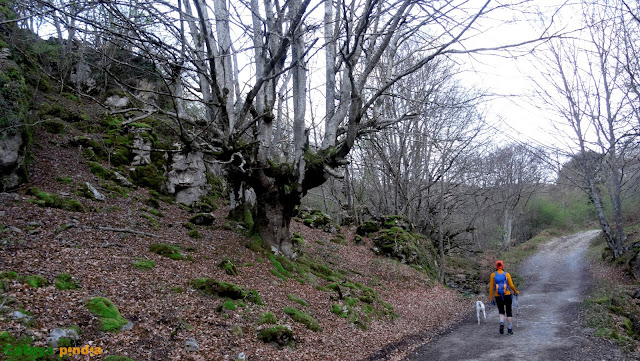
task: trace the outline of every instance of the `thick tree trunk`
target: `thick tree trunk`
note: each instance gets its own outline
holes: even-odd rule
[[[597,217],[604,235],[606,241],[608,246],[612,252],[615,258],[617,258],[621,255],[623,251],[623,247],[614,236],[610,225],[605,215],[604,208],[597,189],[597,186],[591,178],[588,182],[590,194],[589,195],[590,199],[596,210]]]
[[[300,203],[300,198],[293,195],[283,195],[279,189],[275,188],[257,194],[257,205],[256,224],[258,227],[258,232],[262,240],[265,247],[275,253],[280,253],[289,258],[294,259],[296,255],[290,235],[290,221],[294,214],[294,207]]]

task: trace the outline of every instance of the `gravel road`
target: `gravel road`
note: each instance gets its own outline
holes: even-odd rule
[[[598,235],[599,231],[588,231],[554,239],[542,246],[539,251],[525,262],[519,272],[527,281],[525,288],[515,284],[521,293],[519,299],[518,317],[514,306],[514,335],[498,334],[498,313],[495,306],[487,312],[488,322],[478,325],[475,313],[446,334],[414,351],[404,360],[520,360],[524,361],[539,360],[625,360],[624,355],[613,345],[606,341],[587,337],[593,331],[582,327],[579,319],[581,311],[580,307],[589,284],[587,262],[584,257],[590,241]],[[505,259],[507,271],[509,264]]]

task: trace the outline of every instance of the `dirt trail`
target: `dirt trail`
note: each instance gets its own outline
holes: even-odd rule
[[[625,360],[624,356],[613,346],[604,341],[596,341],[588,336],[589,330],[583,328],[579,322],[580,308],[584,293],[589,285],[587,266],[584,256],[590,242],[600,231],[589,231],[554,239],[545,245],[522,265],[520,274],[527,279],[527,287],[521,288],[516,285],[521,293],[519,300],[519,316],[515,316],[516,310],[514,306],[514,336],[498,333],[498,314],[496,306],[487,311],[488,322],[478,325],[475,313],[447,334],[413,352],[406,360],[527,360]]]

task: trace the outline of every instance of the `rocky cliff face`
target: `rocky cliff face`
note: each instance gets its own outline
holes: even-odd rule
[[[13,61],[9,59],[10,52],[8,48],[1,48],[0,53],[0,178],[0,191],[5,191],[18,187],[26,177],[26,173],[24,165],[29,132],[27,128],[28,93],[20,67]]]
[[[178,153],[173,156],[171,168],[167,175],[167,181],[166,185],[168,193],[176,195],[176,202],[190,205],[198,200],[202,196],[206,195],[208,190],[206,175],[206,169],[201,152],[192,152],[187,154]]]
[[[9,130],[0,132],[0,177],[1,181],[0,190],[3,191],[9,190],[18,187],[23,179],[22,175],[24,166],[24,161],[25,145],[22,139],[22,134]]]

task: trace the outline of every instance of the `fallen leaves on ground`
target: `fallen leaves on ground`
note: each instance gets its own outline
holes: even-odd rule
[[[239,233],[222,228],[229,208],[222,206],[215,212],[217,220],[213,227],[197,227],[203,238],[191,239],[182,224],[188,220],[189,212],[175,205],[162,202],[157,225],[139,215],[150,207],[142,203],[150,196],[147,190],[138,188],[125,197],[109,197],[105,203],[79,198],[87,211],[81,213],[41,207],[28,203],[22,189],[18,201],[9,200],[0,205],[4,212],[1,224],[32,230],[12,235],[12,242],[0,249],[0,271],[15,271],[22,275],[43,275],[51,285],[40,288],[32,288],[18,281],[11,281],[7,295],[18,302],[9,307],[20,306],[35,316],[35,323],[29,327],[10,319],[7,313],[0,314],[0,328],[20,336],[32,335],[40,347],[52,329],[77,324],[82,331],[80,345],[90,344],[102,348],[105,354],[125,355],[135,360],[233,360],[242,351],[249,360],[349,360],[364,359],[389,345],[397,344],[402,346],[383,354],[384,359],[399,360],[410,351],[465,316],[471,307],[471,302],[433,281],[425,274],[392,260],[372,254],[372,241],[366,239],[361,245],[354,245],[354,229],[342,228],[348,245],[330,243],[331,235],[292,221],[292,230],[304,236],[303,252],[337,269],[345,270],[349,280],[374,288],[383,300],[392,304],[399,317],[392,319],[373,319],[365,331],[330,312],[338,294],[317,290],[311,283],[302,284],[294,279],[282,280],[270,273],[272,266],[265,254],[256,253],[245,247],[249,240]],[[91,174],[75,149],[53,147],[47,151],[37,150],[34,174],[31,184],[51,193],[72,195],[75,185],[88,181],[96,186],[101,182]],[[189,286],[190,280],[199,277],[209,277],[258,291],[265,305],[249,303],[235,311],[216,312],[220,299],[203,296]],[[96,296],[107,297],[117,306],[122,316],[134,323],[134,329],[114,334],[100,331],[99,320],[86,309],[86,302]],[[294,330],[295,346],[280,348],[261,342],[256,338],[259,316],[266,312],[274,313],[279,324],[288,324]],[[149,244],[167,243],[196,248],[195,252],[185,252],[193,257],[193,261],[174,260],[149,252]],[[321,331],[315,332],[292,320],[282,311],[285,306],[299,307],[319,321]],[[52,281],[59,273],[68,273],[82,286],[78,289],[61,291],[55,288]],[[217,266],[226,257],[238,265],[238,276],[230,276]],[[156,234],[157,238],[127,233],[99,230],[98,227],[124,228]],[[139,258],[151,260],[156,264],[151,270],[136,269],[131,263]],[[201,346],[199,352],[184,351],[184,340],[193,336]],[[302,307],[288,298],[290,293],[308,302],[310,306]],[[55,177],[73,177],[73,184],[64,184],[55,181]]]

